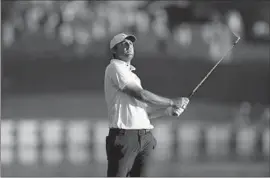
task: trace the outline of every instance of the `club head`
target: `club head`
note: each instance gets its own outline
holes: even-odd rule
[[[238,37],[236,41],[237,44],[238,42],[238,41],[242,38]]]
[[[239,41],[241,38],[239,36],[236,41],[235,40],[234,45],[236,45]]]

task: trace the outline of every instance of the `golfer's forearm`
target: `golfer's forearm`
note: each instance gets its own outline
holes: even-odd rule
[[[149,91],[145,90],[141,90],[139,93],[140,99],[145,102],[148,103],[161,106],[167,106],[165,107],[171,106],[173,105],[173,101],[171,99],[159,96]]]
[[[148,114],[149,118],[149,119],[153,119],[163,117],[165,116],[165,110],[163,107],[162,109],[156,110]]]
[[[127,94],[133,97],[134,97],[139,100],[146,103],[160,106],[169,107],[167,106],[172,106],[174,103],[172,99],[167,98],[159,96],[147,90],[140,88],[135,85],[127,85],[122,91]]]

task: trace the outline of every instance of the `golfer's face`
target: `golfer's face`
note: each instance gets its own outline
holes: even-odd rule
[[[127,39],[125,39],[125,40],[118,44],[118,51],[119,55],[124,56],[130,59],[132,59],[134,55],[134,47],[132,41],[131,41]]]

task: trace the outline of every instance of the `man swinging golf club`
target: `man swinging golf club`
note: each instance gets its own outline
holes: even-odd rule
[[[122,33],[113,37],[113,38],[110,42],[110,47],[113,57],[110,62],[105,71],[104,84],[105,99],[107,104],[109,124],[109,133],[106,139],[106,151],[108,163],[107,174],[108,177],[125,177],[129,176],[134,177],[146,176],[145,166],[150,155],[157,143],[151,131],[154,128],[149,119],[165,116],[179,116],[184,110],[189,103],[189,99],[185,97],[181,97],[176,99],[171,99],[159,96],[145,89],[141,86],[141,82],[137,75],[134,73],[135,67],[131,65],[131,61],[134,55],[134,48],[133,44],[136,40],[135,36]],[[155,111],[151,111],[151,105],[158,106],[162,108],[162,109]]]

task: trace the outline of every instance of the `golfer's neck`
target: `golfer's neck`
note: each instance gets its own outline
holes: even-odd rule
[[[129,60],[126,58],[118,56],[117,59],[118,59],[127,63],[128,64],[132,63],[131,62],[131,60]]]

